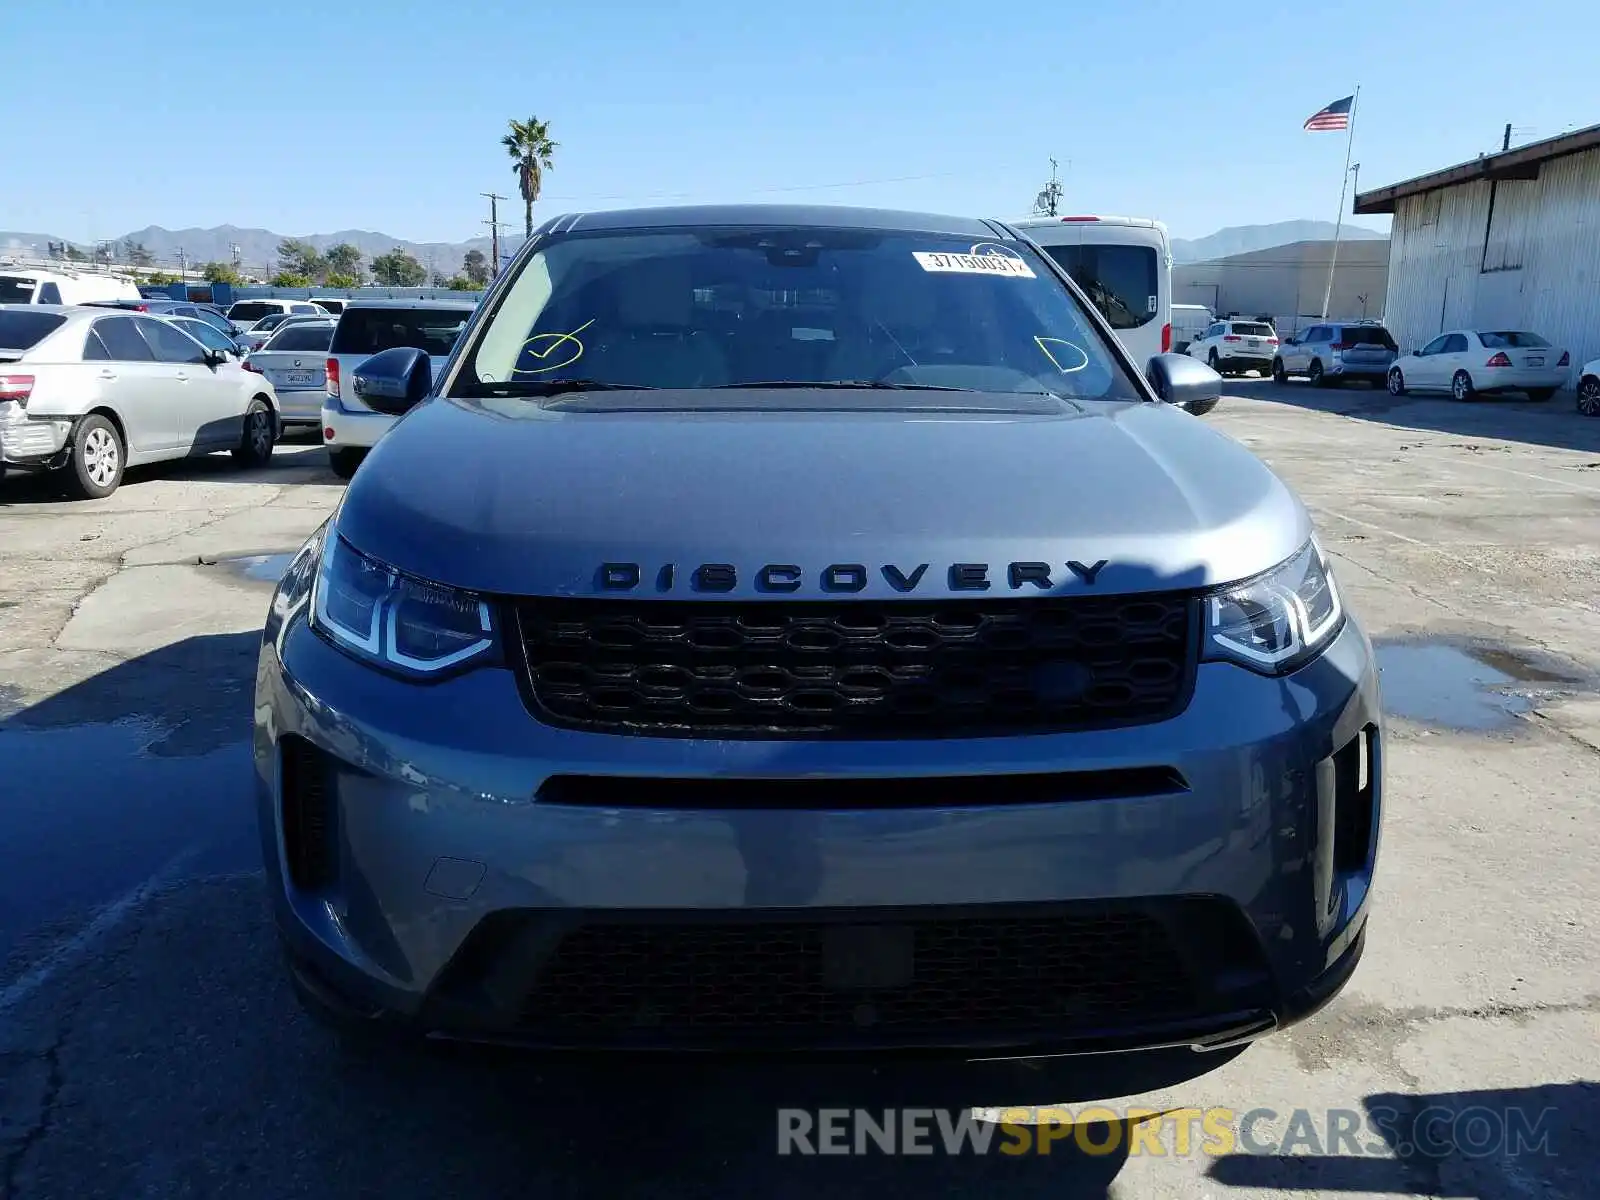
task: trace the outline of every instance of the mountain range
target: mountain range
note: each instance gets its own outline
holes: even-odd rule
[[[1268,224],[1228,227],[1198,239],[1171,238],[1172,255],[1175,263],[1201,262],[1311,240],[1331,240],[1335,232],[1335,223],[1321,220],[1293,220]],[[1340,233],[1341,238],[1351,240],[1384,240],[1389,235],[1385,232],[1347,223],[1343,223]]]
[[[264,229],[226,225],[208,229],[191,228],[175,230],[153,225],[123,234],[115,241],[141,243],[161,266],[177,266],[180,253],[188,265],[231,260],[234,246],[247,273],[276,270],[278,245],[289,236]],[[1269,224],[1229,227],[1198,239],[1172,238],[1173,257],[1176,263],[1198,262],[1302,241],[1332,238],[1335,226],[1331,221],[1295,220]],[[366,259],[400,248],[434,271],[450,274],[457,272],[467,251],[491,252],[491,242],[486,236],[459,242],[417,243],[375,231],[348,229],[331,233],[300,236],[320,251],[344,242],[357,247]],[[0,255],[35,247],[30,256],[43,257],[48,242],[66,240],[57,235],[0,231]],[[1352,239],[1384,239],[1384,232],[1345,223],[1342,236]],[[521,243],[520,233],[503,238],[503,253]]]

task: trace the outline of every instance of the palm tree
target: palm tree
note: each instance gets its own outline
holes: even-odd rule
[[[513,119],[509,122],[510,130],[501,140],[515,163],[514,169],[518,176],[520,193],[525,203],[525,235],[531,237],[533,226],[532,207],[541,192],[544,172],[552,168],[553,154],[559,145],[550,139],[548,123],[531,116],[526,122]]]

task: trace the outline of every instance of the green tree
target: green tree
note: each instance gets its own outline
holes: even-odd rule
[[[271,279],[271,286],[289,288],[308,287],[312,285],[312,280],[310,276],[304,273],[289,271],[280,271]]]
[[[164,286],[180,282],[179,276],[173,273],[158,270],[145,275],[145,282],[154,286]]]
[[[122,247],[124,258],[133,265],[140,267],[147,267],[153,264],[154,256],[143,244],[130,238],[125,240]]]
[[[479,291],[483,285],[479,282],[462,275],[456,275],[448,280],[447,285],[450,290],[461,291]]]
[[[322,256],[329,272],[358,279],[361,275],[363,255],[359,249],[347,243],[340,243],[329,248]]]
[[[83,262],[88,260],[88,255],[76,246],[69,243],[66,246],[64,252],[66,258],[70,261],[79,262]]]
[[[231,263],[214,261],[204,264],[202,270],[202,276],[208,283],[238,285],[242,282],[239,272]]]
[[[288,238],[279,243],[278,254],[280,271],[306,276],[311,280],[319,279],[328,272],[328,262],[310,243],[302,239]]]
[[[371,272],[375,281],[384,286],[411,287],[421,286],[428,278],[427,269],[413,256],[397,247],[388,253],[374,257],[371,261]]]
[[[480,250],[474,249],[466,253],[463,260],[462,274],[476,287],[482,287],[487,285],[490,275],[489,266],[486,255]]]
[[[326,286],[332,288],[352,289],[360,286],[360,279],[355,275],[342,273],[334,271],[329,273],[323,281]]]
[[[500,140],[514,162],[514,171],[518,177],[520,193],[525,203],[525,235],[531,237],[533,229],[532,206],[541,193],[544,173],[553,168],[553,155],[560,145],[551,140],[548,123],[531,116],[526,122],[511,119],[509,123],[510,131]]]

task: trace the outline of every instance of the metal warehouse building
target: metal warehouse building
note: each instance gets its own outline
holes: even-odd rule
[[[1335,319],[1378,318],[1384,305],[1389,254],[1386,240],[1380,239],[1348,240],[1339,245],[1335,260],[1333,242],[1326,240],[1305,241],[1172,268],[1172,302],[1204,305],[1217,314],[1236,312],[1253,316],[1270,315],[1279,333],[1288,334],[1318,322],[1331,262],[1334,278],[1328,317]]]
[[[1393,214],[1384,321],[1404,350],[1418,347],[1445,330],[1457,328],[1507,328],[1531,330],[1570,350],[1575,365],[1600,356],[1600,124],[1585,129],[1501,152],[1356,196],[1355,214]]]

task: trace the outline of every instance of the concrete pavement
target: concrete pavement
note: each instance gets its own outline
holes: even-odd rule
[[[839,1073],[557,1072],[500,1056],[458,1053],[367,1059],[342,1053],[300,1016],[281,978],[261,895],[246,748],[254,653],[273,563],[319,523],[340,492],[316,448],[283,447],[269,470],[241,475],[225,456],[138,471],[107,501],[66,505],[28,480],[0,480],[0,1107],[0,1197],[723,1195],[903,1194],[1137,1197],[1589,1196],[1600,1159],[1587,1132],[1600,1116],[1600,830],[1600,424],[1552,404],[1396,399],[1360,387],[1325,391],[1239,379],[1208,422],[1251,445],[1298,488],[1313,510],[1351,601],[1382,646],[1391,708],[1390,805],[1367,957],[1350,987],[1326,1013],[1187,1082],[1151,1091],[1121,1075],[1083,1079],[1026,1070],[976,1083]],[[841,1157],[777,1155],[780,1106],[1012,1106],[1067,1101],[1068,1112],[1009,1113],[1043,1123],[1051,1153]],[[1099,1123],[1080,1101],[1097,1096],[1156,1110],[1130,1154],[1128,1126]],[[1505,1132],[1526,1134],[1523,1154],[1501,1153]],[[1439,1152],[1401,1154],[1425,1134]]]

